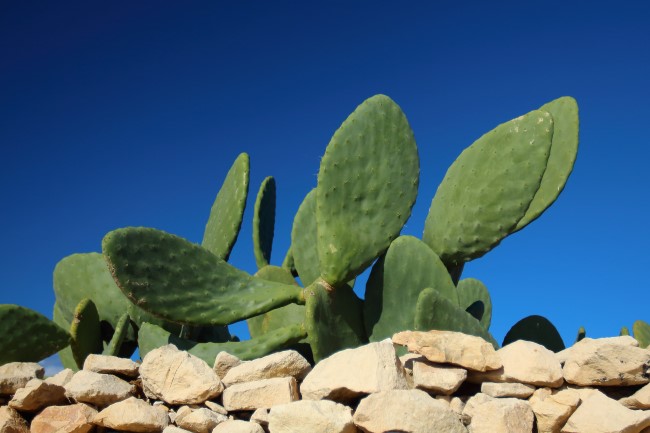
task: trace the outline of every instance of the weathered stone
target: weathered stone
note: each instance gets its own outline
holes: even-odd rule
[[[632,395],[626,398],[619,400],[622,405],[631,409],[638,409],[645,410],[650,409],[650,384],[643,387],[637,391]]]
[[[393,431],[412,433],[444,432],[449,433],[466,433],[466,430],[454,412],[450,409],[446,403],[436,400],[423,391],[415,389],[413,390],[394,390],[375,393],[361,400],[353,416],[354,423],[364,431],[378,433]]]
[[[340,402],[345,402],[361,395],[388,390],[409,388],[405,371],[395,352],[391,340],[387,339],[380,342],[373,343],[353,349],[348,349],[338,352],[319,362],[305,378],[300,388],[303,399],[310,400],[328,399]]]
[[[453,367],[446,365],[435,364],[427,361],[421,361],[415,360],[412,365],[413,383],[416,388],[435,393],[448,395],[456,391],[467,377],[467,372],[465,369]]]
[[[10,395],[15,393],[17,389],[24,387],[29,380],[36,378],[42,379],[44,375],[44,368],[37,363],[27,362],[11,362],[0,366],[0,395]]]
[[[253,422],[249,422],[238,420],[229,420],[216,426],[212,433],[264,433],[264,429],[258,424]]]
[[[542,388],[535,391],[529,400],[529,403],[536,417],[538,433],[559,433],[562,427],[580,403],[580,398],[578,393],[569,389],[565,389],[557,391],[553,391],[549,388]]]
[[[637,340],[630,336],[618,336],[616,337],[612,337],[593,339],[587,337],[579,341],[587,343],[591,345],[600,345],[617,344],[621,345],[634,347],[638,347],[639,345]],[[555,354],[556,357],[563,365],[573,350],[574,345],[567,348]]]
[[[206,407],[214,412],[219,414],[226,415],[228,414],[227,410],[221,405],[217,403],[211,401],[207,401],[204,403]]]
[[[577,409],[570,417],[561,431],[563,433],[637,433],[650,426],[650,412],[644,411],[634,411],[623,406],[616,401],[606,396],[599,391],[594,391],[585,399],[581,403]]]
[[[183,429],[179,427],[171,425],[168,425],[168,426],[164,428],[163,433],[193,433],[188,430]]]
[[[29,433],[30,431],[24,418],[15,410],[11,408],[3,405],[0,409],[0,433]]]
[[[179,350],[172,344],[150,351],[145,357],[139,369],[145,395],[150,398],[162,400],[170,404],[198,404],[219,396],[223,390],[223,385],[215,372],[201,359],[186,352]]]
[[[125,400],[115,403],[109,406],[97,414],[93,419],[93,423],[100,426],[125,431],[140,433],[154,433],[161,432],[170,423],[166,412],[162,408],[151,406],[144,401],[131,397]]]
[[[427,332],[417,331],[405,331],[395,334],[391,340],[396,344],[406,346],[410,352],[414,352],[423,355],[430,361],[438,363],[447,363],[457,365],[471,370],[482,371],[499,369],[502,365],[492,345],[481,338],[457,332],[432,330]]]
[[[182,412],[179,410],[175,419],[175,424],[180,427],[196,433],[208,433],[220,423],[225,421],[229,418],[222,414],[216,413],[206,408],[201,408],[193,410],[186,406],[183,407],[188,409]]]
[[[288,403],[299,399],[298,389],[296,380],[292,377],[286,377],[284,378],[274,378],[236,384],[225,389],[222,396],[224,408],[229,411],[246,410],[254,410],[260,408],[270,408],[276,405]]]
[[[466,403],[461,398],[457,397],[452,397],[449,402],[450,408],[453,412],[454,411],[458,416],[460,420]]]
[[[48,378],[44,379],[47,383],[61,386],[65,387],[66,384],[71,380],[74,375],[74,371],[68,368],[62,370],[56,374]]]
[[[490,396],[500,398],[504,397],[523,398],[527,398],[532,395],[536,388],[534,386],[520,383],[508,383],[486,382],[481,383],[481,392]]]
[[[637,385],[650,382],[650,351],[631,345],[608,341],[604,342],[598,340],[584,339],[573,345],[564,364],[563,373],[566,381],[572,384],[583,386]]]
[[[335,402],[327,400],[311,401],[307,400],[303,400],[287,404],[275,406],[270,410],[269,417],[269,430],[274,433],[302,433],[306,432],[315,433],[356,433],[357,429],[352,420],[352,412],[351,408]]]
[[[495,398],[483,393],[478,393],[473,396],[469,398],[463,408],[461,415],[461,419],[464,425],[469,425],[476,410],[480,406],[486,403],[495,399]]]
[[[514,398],[496,398],[475,406],[469,427],[469,433],[532,433],[534,424],[534,414],[527,402]]]
[[[231,368],[222,380],[225,386],[227,387],[233,384],[279,377],[293,377],[300,381],[311,371],[311,367],[308,361],[295,350],[288,350],[280,352],[274,353],[255,360],[240,364]]]
[[[47,406],[53,406],[65,403],[67,399],[65,395],[66,389],[62,386],[56,385],[48,383],[40,379],[33,379],[26,383],[25,387],[18,389],[9,403],[9,406],[20,411],[35,412]]]
[[[114,374],[129,377],[138,377],[138,372],[139,364],[130,359],[113,356],[94,354],[89,354],[84,361],[83,370],[92,371],[97,373]]]
[[[265,408],[257,408],[252,414],[250,418],[250,421],[259,424],[264,427],[266,428],[268,426],[269,420],[269,410]]]
[[[112,375],[103,374],[80,370],[74,374],[73,378],[65,385],[66,392],[66,396],[72,398],[78,402],[88,403],[96,406],[103,407],[130,397],[135,391],[135,387],[127,382]]]
[[[82,403],[62,406],[51,406],[46,408],[34,417],[31,424],[31,433],[88,433],[96,427],[92,424],[92,420],[98,412],[94,408]]]
[[[224,351],[220,351],[217,355],[215,359],[213,369],[220,379],[223,379],[231,368],[235,367],[243,363],[239,358]]]

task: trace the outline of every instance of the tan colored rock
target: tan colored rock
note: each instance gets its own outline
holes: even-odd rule
[[[211,433],[264,433],[264,429],[258,424],[253,422],[249,422],[238,420],[229,420],[225,422],[218,425]]]
[[[131,397],[125,400],[115,403],[109,406],[97,414],[93,419],[93,424],[117,430],[139,433],[157,433],[162,432],[164,428],[168,426],[169,420],[166,412],[161,408],[152,406],[141,400],[134,397]]]
[[[223,379],[231,368],[241,365],[244,361],[240,360],[239,358],[224,351],[220,351],[216,356],[214,364],[213,369],[220,379]]]
[[[600,345],[617,344],[621,345],[634,347],[638,347],[639,345],[637,340],[630,336],[619,336],[615,337],[611,337],[595,339],[590,338],[586,337],[580,341],[587,343],[591,345]],[[557,358],[563,365],[571,353],[575,345],[567,348],[555,354]]]
[[[220,423],[229,420],[227,416],[212,411],[206,408],[201,408],[192,410],[186,406],[183,407],[189,410],[181,412],[179,409],[174,422],[177,426],[195,433],[209,433]]]
[[[476,410],[480,406],[486,403],[495,399],[495,398],[483,393],[478,393],[468,399],[463,408],[461,415],[461,419],[464,425],[469,425]]]
[[[481,383],[481,392],[490,396],[500,398],[508,397],[525,399],[532,395],[536,388],[534,386],[520,383],[508,383],[486,382]]]
[[[270,408],[276,405],[288,403],[299,400],[298,386],[294,377],[286,377],[284,378],[274,378],[236,384],[225,389],[222,396],[224,408],[229,411],[248,410],[254,410],[260,408]]]
[[[127,399],[135,392],[135,387],[127,382],[112,375],[102,374],[81,370],[75,373],[73,377],[65,386],[67,396],[79,402],[92,404],[99,407],[107,406],[113,403]]]
[[[64,386],[71,380],[74,375],[74,371],[68,368],[62,370],[56,374],[48,378],[44,379],[47,383],[55,385]]]
[[[466,404],[464,400],[459,397],[452,397],[449,402],[450,408],[450,409],[456,413],[459,418],[460,420]]]
[[[561,430],[562,433],[637,433],[650,426],[650,412],[644,411],[634,411],[623,406],[616,401],[606,396],[599,391],[594,391],[590,396],[583,400],[577,409],[569,418],[566,424]]]
[[[514,398],[496,398],[475,406],[468,429],[470,433],[532,433],[534,424],[534,414],[527,402]]]
[[[193,433],[188,430],[183,429],[179,427],[171,425],[168,425],[168,426],[164,428],[163,433]]]
[[[51,406],[46,408],[34,417],[31,424],[31,433],[87,433],[92,431],[96,427],[92,424],[92,420],[98,412],[94,408],[82,403],[62,406]]]
[[[228,413],[226,409],[221,405],[217,403],[211,401],[207,401],[204,403],[206,407],[216,413],[224,415],[228,415]]]
[[[543,346],[533,342],[522,340],[518,340],[496,351],[503,365],[500,369],[483,373],[470,373],[467,380],[474,383],[491,382],[518,382],[543,387],[549,387],[556,388],[562,385],[564,381],[561,366],[554,353]]]
[[[408,347],[408,351],[423,355],[431,362],[452,364],[472,370],[479,371],[495,370],[502,366],[493,346],[482,338],[457,332],[432,330],[427,332],[417,331],[405,331],[395,334],[392,338],[393,343]]]
[[[257,408],[252,414],[250,418],[250,421],[259,424],[263,427],[266,428],[268,427],[269,419],[269,410],[265,408]]]
[[[455,414],[446,403],[436,400],[421,390],[415,389],[411,390],[396,390],[374,393],[361,400],[353,416],[354,423],[365,432],[381,432],[396,431],[412,433],[427,433],[434,432],[457,433],[466,433],[466,429]]]
[[[42,379],[44,375],[44,368],[37,363],[27,362],[11,362],[0,366],[0,395],[10,395],[15,393],[17,389],[24,387],[29,380],[36,378]]]
[[[56,385],[48,383],[40,379],[33,379],[26,383],[25,387],[18,389],[13,397],[9,402],[9,406],[20,411],[35,412],[47,406],[54,406],[65,403],[67,400],[65,395],[66,389],[62,386]]]
[[[456,391],[467,377],[467,370],[446,365],[436,364],[426,361],[421,361],[415,360],[412,365],[413,383],[415,387],[432,393],[448,395]]]
[[[139,364],[130,359],[113,356],[96,354],[89,354],[84,361],[83,370],[92,371],[97,373],[112,374],[134,378],[138,376]]]
[[[308,361],[295,350],[287,350],[268,355],[261,358],[237,365],[231,368],[223,378],[222,381],[226,387],[238,383],[246,382],[279,377],[293,377],[300,382],[311,371],[311,367]]]
[[[549,388],[542,388],[535,391],[529,400],[529,403],[535,415],[537,423],[538,433],[560,433],[561,428],[576,409],[581,401],[578,393],[569,389],[565,389],[557,391],[553,391]]]
[[[351,408],[335,402],[327,400],[312,401],[310,400],[303,400],[287,404],[275,406],[270,410],[269,417],[269,430],[273,433],[302,433],[306,432],[315,433],[356,433],[357,429],[352,419],[352,412]]]
[[[573,345],[564,363],[563,372],[566,381],[572,384],[583,386],[640,385],[650,382],[650,351],[630,345],[620,344],[616,342],[585,339]]]
[[[646,410],[650,409],[650,384],[643,387],[630,396],[619,400],[622,405],[631,409],[635,409]]]
[[[162,400],[170,404],[178,405],[185,404],[199,404],[217,397],[223,392],[223,385],[215,372],[201,359],[184,351],[180,351],[172,344],[150,351],[145,357],[139,369],[145,395],[150,398]]]
[[[30,431],[24,418],[15,410],[11,408],[3,405],[0,409],[0,432],[5,433],[29,433]]]
[[[372,343],[353,349],[348,349],[338,352],[319,362],[305,378],[300,388],[303,399],[310,400],[328,399],[344,403],[358,396],[386,390],[409,388],[405,371],[396,354],[390,338],[380,342]]]

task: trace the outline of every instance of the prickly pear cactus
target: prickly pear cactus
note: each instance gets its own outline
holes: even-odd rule
[[[558,352],[565,349],[564,343],[559,333],[553,324],[549,320],[542,316],[532,315],[518,321],[508,332],[504,338],[503,343],[503,347],[517,340],[525,340],[535,342],[542,345],[553,352]]]
[[[258,269],[262,268],[269,265],[271,256],[274,233],[275,217],[276,195],[276,187],[274,178],[269,176],[265,178],[261,185],[256,199],[253,220],[253,242],[255,258]]]
[[[639,342],[639,346],[645,348],[650,347],[650,324],[641,320],[637,320],[633,325],[633,330],[634,338]]]

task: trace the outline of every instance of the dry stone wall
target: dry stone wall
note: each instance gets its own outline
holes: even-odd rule
[[[440,432],[463,433],[650,433],[650,348],[640,348],[632,337],[584,339],[562,352],[556,354],[535,343],[520,340],[497,350],[480,338],[447,331],[404,331],[390,339],[338,352],[313,367],[295,351],[287,351],[244,362],[224,352],[218,355],[213,366],[171,345],[152,351],[140,362],[99,355],[88,357],[83,369],[75,374],[69,369],[43,380],[44,369],[36,363],[11,363],[0,367],[0,433],[85,433],[95,431],[123,431],[141,433],[339,433]],[[398,358],[394,347],[406,346],[411,353]]]

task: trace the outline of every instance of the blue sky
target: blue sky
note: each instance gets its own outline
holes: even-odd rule
[[[120,226],[156,226],[199,243],[213,200],[229,167],[241,151],[251,157],[251,190],[244,225],[230,262],[249,272],[256,271],[251,241],[252,205],[257,188],[264,177],[274,175],[278,188],[277,223],[272,262],[279,265],[289,245],[291,223],[302,198],[315,185],[319,161],[333,132],[359,103],[377,93],[387,94],[401,106],[412,125],[419,148],[421,168],[419,198],[403,233],[421,237],[431,199],[448,166],[464,148],[493,127],[565,94],[576,98],[580,108],[580,148],[575,169],[558,201],[538,220],[485,256],[467,265],[463,276],[481,279],[490,289],[494,306],[492,332],[499,341],[516,321],[530,314],[543,314],[555,324],[568,344],[582,325],[592,337],[612,336],[638,319],[650,321],[648,306],[650,284],[643,274],[650,268],[648,215],[650,95],[650,7],[647,2],[620,2],[616,6],[589,2],[398,2],[376,1],[285,2],[220,1],[208,2],[4,2],[0,3],[0,140],[3,164],[0,173],[0,273],[0,303],[17,303],[51,316],[53,303],[52,272],[57,261],[72,253],[98,251],[103,234]]]

